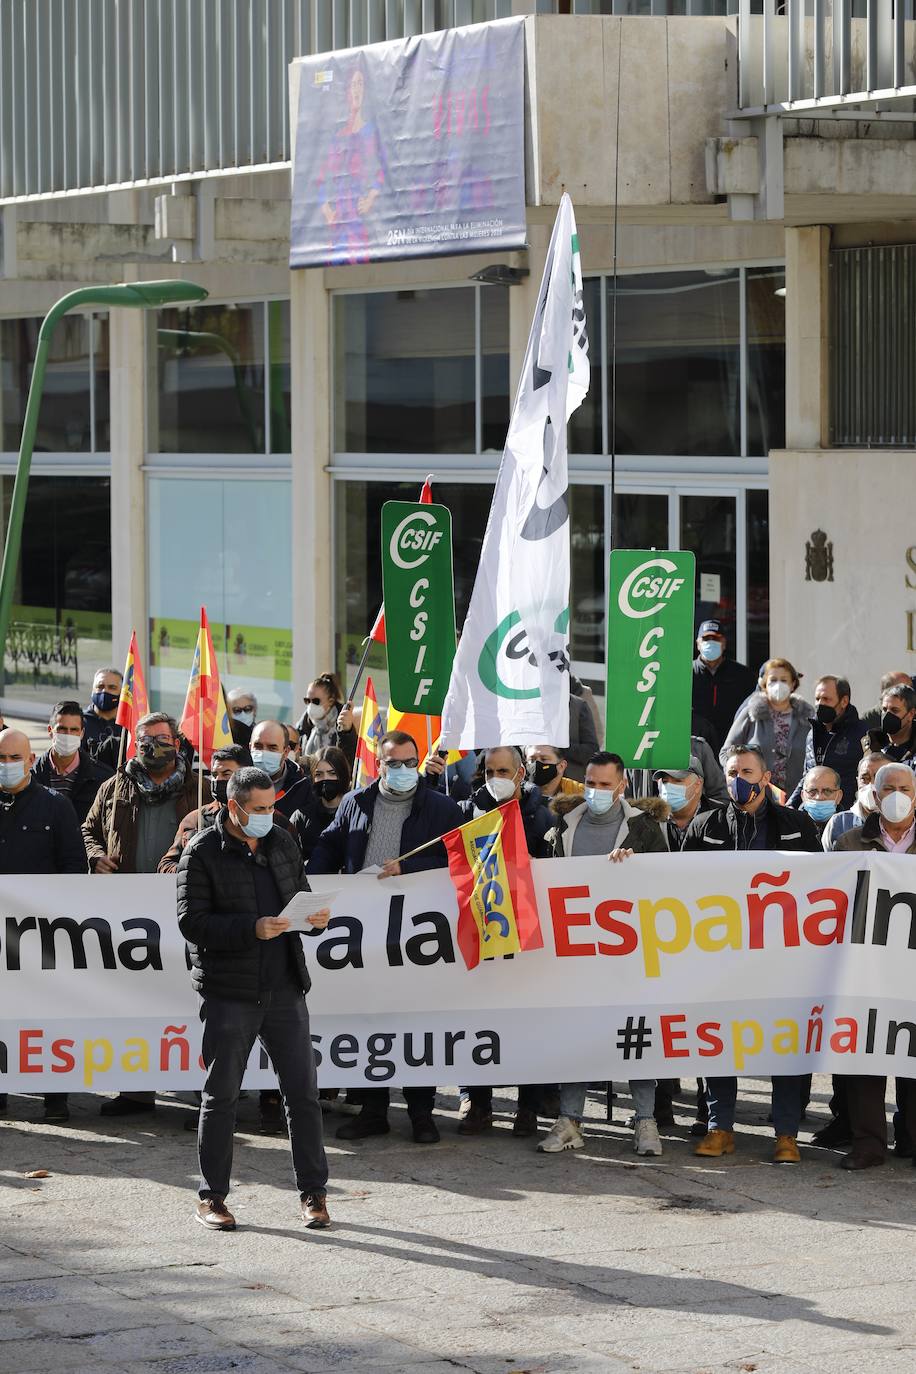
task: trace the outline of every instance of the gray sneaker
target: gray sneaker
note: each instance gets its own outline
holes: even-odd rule
[[[657,1125],[653,1118],[637,1120],[634,1130],[634,1150],[637,1155],[644,1156],[662,1156],[662,1146],[659,1136]]]
[[[554,1153],[561,1152],[567,1149],[579,1149],[585,1144],[579,1124],[568,1117],[561,1115],[549,1133],[537,1146],[538,1152]]]

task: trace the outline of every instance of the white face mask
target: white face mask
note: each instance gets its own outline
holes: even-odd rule
[[[307,709],[308,716],[312,724],[318,724],[326,717],[328,708],[310,703]]]
[[[791,688],[789,684],[781,680],[768,683],[766,687],[766,693],[769,700],[775,703],[781,703],[787,700],[791,694]]]
[[[880,811],[885,820],[893,824],[901,823],[909,818],[912,810],[912,801],[907,795],[901,792],[892,792],[883,797],[880,802]]]
[[[516,788],[516,780],[494,777],[486,781],[486,789],[499,805],[514,797]]]
[[[55,731],[52,735],[52,749],[60,758],[70,758],[79,751],[81,741],[80,737],[61,733]]]
[[[857,789],[857,801],[860,808],[864,811],[874,812],[877,808],[877,802],[872,784],[866,784]]]

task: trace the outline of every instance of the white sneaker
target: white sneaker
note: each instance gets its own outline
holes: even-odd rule
[[[579,1149],[585,1144],[579,1124],[566,1116],[560,1116],[549,1133],[537,1146],[538,1151],[550,1153],[560,1152],[567,1149]]]
[[[634,1132],[634,1150],[637,1155],[644,1156],[661,1156],[663,1151],[655,1119],[641,1119],[636,1122]]]

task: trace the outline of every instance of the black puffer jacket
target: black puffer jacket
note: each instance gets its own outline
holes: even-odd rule
[[[195,990],[202,996],[257,1003],[259,999],[260,945],[255,929],[258,915],[254,880],[246,846],[224,829],[228,813],[223,808],[213,827],[198,834],[188,843],[178,864],[177,905],[179,927],[188,944]],[[257,848],[255,862],[269,865],[279,891],[282,909],[299,890],[309,890],[298,845],[290,834],[275,826]],[[286,935],[277,938],[291,940],[296,968],[304,993],[311,987],[300,936]]]

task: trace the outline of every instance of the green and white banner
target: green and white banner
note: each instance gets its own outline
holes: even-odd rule
[[[607,748],[619,754],[627,767],[684,769],[689,765],[694,625],[695,554],[681,551],[618,550],[611,552],[607,630]]]
[[[399,711],[440,716],[456,650],[451,514],[443,505],[388,501],[382,508],[382,575],[391,704]]]

